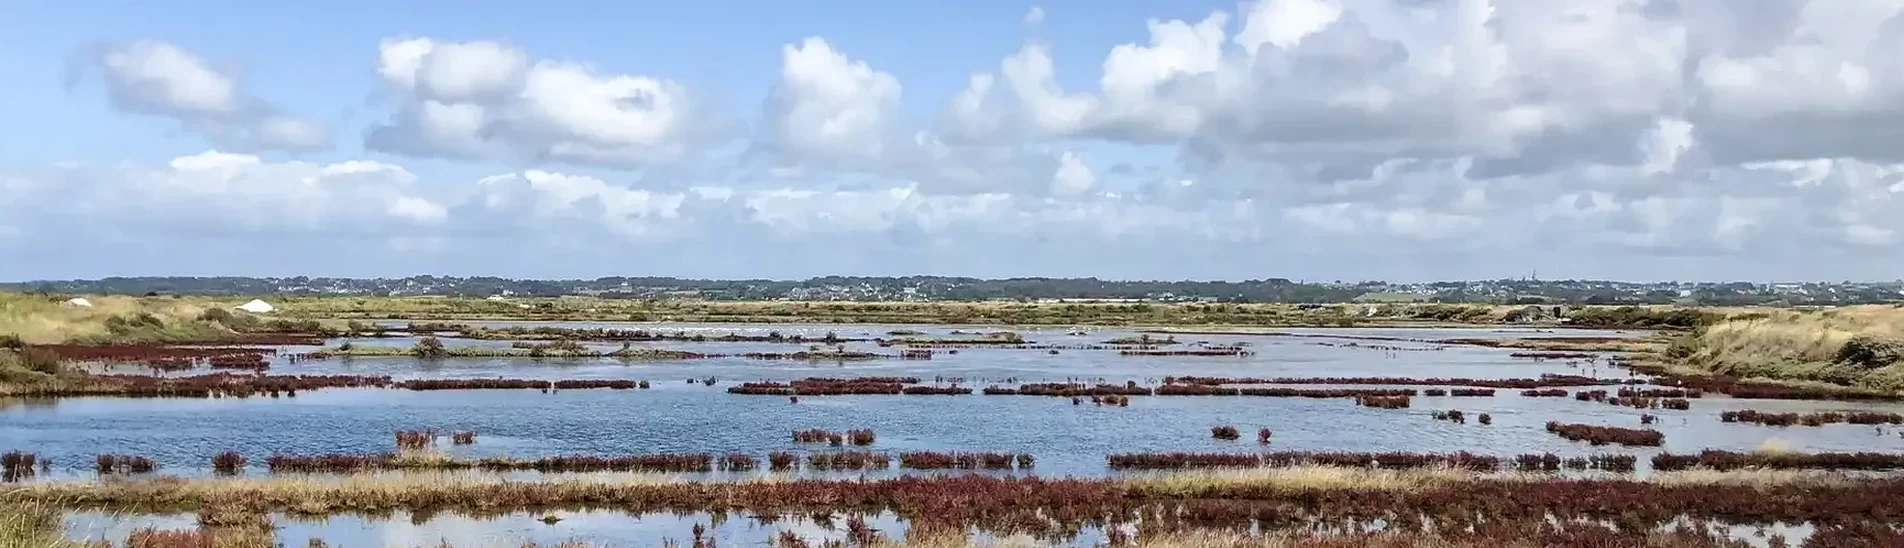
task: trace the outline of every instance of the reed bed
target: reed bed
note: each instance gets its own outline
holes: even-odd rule
[[[1714,375],[1710,376],[1666,376],[1655,382],[1658,384],[1723,394],[1740,399],[1785,399],[1808,400],[1864,401],[1904,401],[1904,394],[1857,388],[1816,385],[1800,386],[1743,380],[1735,377]]]
[[[1411,401],[1410,396],[1404,395],[1385,396],[1381,395],[1357,395],[1355,400],[1359,406],[1381,409],[1400,409],[1410,407]]]
[[[798,461],[798,457],[791,452],[777,451],[769,454],[768,458],[770,470],[775,471],[792,471],[797,465]]]
[[[1597,470],[1622,473],[1634,471],[1637,457],[1630,455],[1593,455],[1585,457],[1561,457],[1552,453],[1517,455],[1513,460],[1514,470],[1526,472],[1548,472],[1557,471],[1563,468],[1570,470]]]
[[[1107,457],[1108,466],[1114,470],[1157,470],[1180,469],[1325,466],[1400,469],[1444,467],[1483,472],[1494,471],[1500,469],[1500,458],[1492,456],[1463,452],[1441,454],[1394,452],[1379,453],[1367,452],[1328,452],[1291,451],[1255,453],[1134,453],[1114,454]]]
[[[808,455],[808,468],[819,471],[883,470],[890,467],[891,456],[885,453],[866,451],[816,451]]]
[[[747,395],[805,396],[818,395],[895,395],[908,393],[919,394],[969,394],[969,389],[959,389],[956,385],[946,389],[919,390],[908,392],[907,388],[934,388],[930,387],[909,387],[905,385],[918,383],[919,379],[915,377],[869,377],[840,379],[810,377],[784,383],[776,382],[750,382],[728,388],[727,393]]]
[[[45,466],[50,462],[43,459],[36,453],[17,451],[8,451],[0,454],[0,481],[12,482],[36,476],[39,467]]]
[[[1847,470],[1884,471],[1904,469],[1904,454],[1866,452],[1840,453],[1737,452],[1707,449],[1696,454],[1681,454],[1661,453],[1654,456],[1651,462],[1654,470],[1671,471],[1702,468],[1724,471],[1750,468],[1788,470]]]
[[[1596,446],[1612,443],[1628,446],[1661,446],[1665,436],[1659,431],[1647,429],[1632,429],[1620,427],[1562,423],[1551,421],[1545,424],[1546,430],[1571,441],[1586,441]]]
[[[1163,378],[1165,384],[1192,384],[1215,385],[1250,384],[1279,384],[1302,385],[1312,384],[1335,385],[1450,386],[1459,386],[1504,389],[1534,389],[1561,386],[1621,385],[1622,381],[1580,376],[1547,374],[1537,378],[1484,379],[1462,378],[1363,377],[1273,377],[1269,378],[1235,377],[1172,376]]]
[[[241,453],[226,451],[214,455],[211,460],[214,471],[217,475],[229,476],[236,475],[242,472],[247,464],[247,459]]]
[[[1034,459],[1028,454],[1022,454],[987,452],[901,452],[899,456],[900,467],[905,469],[928,470],[950,469],[965,470],[985,469],[990,470],[1011,470],[1015,466],[1021,470],[1031,469]]]
[[[427,449],[435,445],[437,434],[435,430],[408,430],[396,432],[394,436],[397,449],[404,451],[415,451]]]
[[[1722,421],[1729,423],[1741,422],[1773,426],[1790,426],[1794,425],[1819,426],[1842,423],[1864,425],[1904,424],[1904,415],[1882,412],[1844,412],[1786,413],[1770,412],[1747,409],[1722,411],[1720,415]]]
[[[438,454],[396,453],[354,454],[337,453],[304,456],[290,455],[273,455],[266,460],[267,468],[274,473],[348,473],[387,470],[425,470],[444,471],[467,470],[502,471],[533,471],[549,473],[594,472],[706,472],[714,469],[717,460],[713,455],[702,453],[668,453],[607,456],[585,455],[566,455],[525,459],[502,457],[492,457],[474,460],[453,458]],[[720,466],[738,466],[730,461],[736,454],[721,456]],[[753,456],[740,455],[752,462]]]
[[[96,457],[95,464],[95,471],[101,475],[125,475],[150,473],[157,469],[157,465],[149,457],[109,454],[101,454]]]
[[[1597,354],[1592,353],[1572,352],[1544,351],[1532,351],[1528,352],[1512,352],[1509,357],[1542,360],[1558,359],[1563,360],[1580,360],[1597,358]]]
[[[28,386],[16,391],[17,395],[51,397],[107,396],[143,398],[186,398],[247,397],[280,393],[295,395],[296,391],[326,388],[387,387],[392,384],[388,376],[317,375],[258,375],[221,373],[181,377],[164,377],[144,375],[88,375],[84,383],[52,386]]]
[[[363,476],[340,482],[290,478],[206,480],[155,479],[108,482],[50,482],[0,492],[0,505],[44,504],[109,511],[184,512],[244,501],[261,511],[319,515],[441,510],[490,513],[560,508],[602,508],[634,513],[700,511],[780,515],[831,511],[892,512],[918,531],[977,529],[1002,533],[1059,536],[1092,523],[1141,521],[1161,527],[1190,526],[1250,529],[1268,518],[1280,529],[1384,522],[1389,530],[1465,531],[1506,523],[1563,525],[1578,522],[1606,523],[1634,531],[1670,530],[1690,519],[1736,523],[1809,523],[1835,546],[1893,546],[1899,521],[1895,503],[1904,492],[1904,480],[1757,472],[1686,472],[1659,474],[1649,478],[1528,478],[1437,467],[1402,470],[1301,467],[1153,474],[1122,478],[999,477],[975,474],[879,479],[787,479],[708,483],[659,478],[584,478],[531,482],[464,475],[418,474]]]
[[[1240,433],[1234,426],[1224,425],[1216,426],[1210,428],[1212,438],[1223,440],[1235,440],[1240,438]]]
[[[1245,347],[1237,346],[1213,346],[1204,348],[1192,349],[1127,349],[1118,351],[1118,355],[1129,356],[1180,357],[1235,357],[1254,356],[1255,352]]]

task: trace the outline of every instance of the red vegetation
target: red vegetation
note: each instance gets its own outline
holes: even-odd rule
[[[918,383],[919,379],[915,377],[864,377],[860,378],[803,378],[786,383],[772,382],[751,382],[728,388],[727,393],[750,395],[784,395],[788,396],[873,394],[878,395],[919,394],[970,394],[970,389],[961,389],[955,385],[949,388],[923,387],[908,387],[904,385]]]
[[[235,475],[241,472],[245,468],[247,460],[244,456],[238,453],[230,451],[226,451],[217,454],[212,457],[213,468],[216,473],[220,475]]]
[[[865,451],[818,451],[808,455],[808,468],[819,471],[876,470],[890,468],[890,456],[884,453]]]
[[[472,431],[465,431],[461,432],[456,432],[452,434],[452,441],[453,445],[471,445],[475,443],[476,439],[476,433]]]
[[[134,474],[149,473],[156,469],[156,464],[148,457],[121,455],[101,454],[96,457],[96,472],[102,475],[113,474]]]
[[[1029,454],[996,453],[990,452],[905,452],[899,454],[900,468],[926,470],[935,469],[970,469],[1011,470],[1016,463],[1020,469],[1029,469],[1033,460]]]
[[[874,431],[869,429],[857,429],[855,430],[848,430],[846,434],[850,444],[857,446],[865,446],[872,445],[875,441],[876,437]]]
[[[1893,424],[1904,424],[1904,416],[1896,413],[1868,412],[1775,413],[1746,409],[1748,410],[1722,411],[1720,417],[1723,422],[1737,422],[1754,423],[1771,426],[1790,426],[1796,424],[1808,426],[1843,423],[1866,425]]]
[[[1655,383],[1709,392],[1723,393],[1739,399],[1800,399],[1858,401],[1895,401],[1904,400],[1904,395],[1862,389],[1822,387],[1797,387],[1765,383],[1757,383],[1726,376],[1708,376],[1690,377],[1664,377]]]
[[[1652,457],[1652,465],[1655,470],[1670,471],[1701,467],[1719,470],[1731,470],[1745,468],[1851,470],[1875,471],[1904,469],[1904,454],[1875,453],[1871,452],[1845,453],[1773,453],[1765,452],[1745,453],[1708,449],[1694,455],[1662,453]]]
[[[790,452],[777,451],[769,454],[768,458],[771,471],[791,471],[797,464],[797,456]]]
[[[1548,389],[1536,389],[1522,390],[1521,395],[1525,397],[1566,397],[1569,393],[1566,389],[1556,388]]]
[[[1433,418],[1437,420],[1444,420],[1460,424],[1465,424],[1466,420],[1465,416],[1460,410],[1449,410],[1447,411],[1438,411],[1432,413]]]
[[[1632,429],[1608,426],[1600,426],[1580,424],[1565,424],[1551,421],[1546,424],[1546,430],[1571,441],[1587,441],[1593,445],[1604,445],[1608,443],[1615,443],[1628,446],[1658,446],[1663,444],[1664,435],[1659,431],[1647,429]]]
[[[1356,400],[1357,404],[1361,406],[1382,409],[1398,409],[1410,407],[1411,400],[1409,396],[1405,395],[1388,396],[1370,395],[1357,395]]]
[[[34,476],[37,472],[36,465],[45,466],[45,462],[35,453],[16,451],[9,451],[0,455],[0,480],[10,482],[17,481]]]
[[[409,468],[419,468],[445,470],[476,469],[495,471],[580,472],[615,471],[676,472],[705,472],[713,469],[715,458],[708,454],[655,454],[611,456],[578,455],[546,457],[535,459],[488,458],[474,461],[438,460],[407,462],[394,453],[373,454],[331,454],[308,456],[274,455],[267,460],[267,466],[273,472],[318,473],[338,473]],[[722,466],[740,466],[723,458]]]
[[[722,456],[718,462],[719,469],[723,471],[750,471],[757,467],[757,460],[753,456],[742,453],[729,453]]]
[[[1243,453],[1138,453],[1114,454],[1107,457],[1108,466],[1115,470],[1140,470],[1241,467],[1285,467],[1308,465],[1371,467],[1393,469],[1417,468],[1443,465],[1479,471],[1493,471],[1498,469],[1500,461],[1498,457],[1462,452],[1444,454],[1391,452],[1383,453],[1355,452],[1324,452],[1293,451],[1289,452]]]
[[[1503,389],[1529,389],[1559,386],[1586,386],[1619,384],[1619,381],[1568,375],[1544,375],[1536,379],[1415,378],[1405,377],[1302,377],[1246,378],[1183,376],[1164,377],[1165,384],[1191,384],[1214,385],[1241,384],[1290,384],[1305,385],[1314,384],[1337,385],[1464,386]]]
[[[1223,425],[1210,428],[1213,439],[1228,440],[1235,440],[1240,438],[1240,432],[1233,426]]]
[[[1569,352],[1537,351],[1532,352],[1515,352],[1510,354],[1510,357],[1517,358],[1526,358],[1539,360],[1552,359],[1589,359],[1597,356],[1592,353]]]
[[[1265,427],[1259,429],[1258,436],[1258,440],[1259,444],[1267,444],[1271,441],[1272,433],[1271,429]]]
[[[1477,418],[1479,424],[1484,425],[1490,425],[1492,421],[1491,415],[1487,413],[1480,413]]]
[[[1703,397],[1703,391],[1696,389],[1644,389],[1622,388],[1618,390],[1617,396],[1624,397],[1665,398],[1699,398]]]
[[[416,430],[414,431],[398,431],[395,435],[395,442],[398,450],[422,450],[435,445],[436,432],[432,430]]]
[[[1206,357],[1251,356],[1256,353],[1241,346],[1210,346],[1205,348],[1172,350],[1154,349],[1128,349],[1119,351],[1119,355],[1130,356],[1193,356]]]
[[[1557,471],[1564,467],[1571,470],[1600,470],[1614,472],[1631,472],[1634,468],[1637,458],[1631,455],[1593,455],[1589,457],[1573,457],[1563,458],[1551,453],[1518,455],[1514,460],[1515,469],[1522,471]]]

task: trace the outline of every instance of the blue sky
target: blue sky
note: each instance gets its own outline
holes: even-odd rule
[[[798,277],[833,274],[1029,275],[1170,278],[1440,279],[1521,276],[1651,279],[1895,279],[1904,155],[1895,130],[1904,115],[1899,7],[1880,0],[1579,0],[1533,4],[1480,0],[1258,0],[1249,2],[396,3],[39,3],[14,6],[0,24],[0,65],[11,85],[0,107],[0,279],[190,274]]]

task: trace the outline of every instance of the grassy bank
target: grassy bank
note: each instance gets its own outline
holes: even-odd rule
[[[1895,392],[1904,391],[1904,308],[1888,304],[1821,309],[1764,311],[1738,316],[1678,337],[1665,351],[1664,359],[1689,370],[1736,376],[1828,383]]]

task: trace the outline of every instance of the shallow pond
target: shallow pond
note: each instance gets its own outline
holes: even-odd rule
[[[970,348],[924,361],[802,362],[731,359],[667,361],[484,359],[351,358],[273,366],[273,373],[389,375],[400,378],[598,378],[651,380],[652,390],[525,390],[414,391],[379,389],[326,389],[285,398],[163,399],[78,398],[53,401],[0,401],[0,448],[35,451],[55,462],[55,477],[90,475],[95,454],[118,453],[152,457],[167,474],[205,475],[212,455],[229,449],[249,456],[257,474],[266,455],[391,451],[397,430],[475,431],[477,444],[441,447],[451,455],[533,457],[574,453],[747,452],[829,450],[791,441],[791,430],[871,428],[877,433],[876,451],[957,450],[1031,453],[1039,475],[1105,475],[1107,453],[1156,451],[1254,451],[1257,427],[1275,431],[1270,449],[1440,452],[1464,450],[1507,456],[1529,452],[1654,454],[1658,448],[1595,447],[1558,438],[1542,427],[1549,420],[1639,428],[1641,413],[1657,414],[1667,450],[1686,453],[1708,448],[1750,451],[1767,445],[1807,451],[1904,451],[1903,428],[1842,425],[1780,428],[1720,422],[1720,410],[1749,408],[1784,411],[1857,410],[1904,411],[1904,405],[1697,398],[1689,410],[1639,410],[1565,398],[1529,398],[1507,389],[1492,397],[1416,397],[1411,410],[1361,408],[1348,398],[1136,397],[1125,407],[1075,405],[1067,398],[1024,396],[813,396],[791,404],[786,397],[730,395],[724,389],[738,382],[816,376],[902,376],[964,378],[975,388],[1006,379],[1028,382],[1079,379],[1152,384],[1169,375],[1276,377],[1362,376],[1520,378],[1556,373],[1625,378],[1629,373],[1596,363],[1511,358],[1509,349],[1340,338],[1378,336],[1426,339],[1515,336],[1621,336],[1608,332],[1465,329],[1303,329],[1307,336],[1177,335],[1179,341],[1248,342],[1256,355],[1236,357],[1122,356],[1107,350],[1018,350]],[[882,335],[897,326],[723,326],[697,327],[710,333]],[[1062,329],[1020,330],[1036,343],[1082,345],[1133,334],[1123,329],[1073,335]],[[801,349],[790,344],[663,342],[651,346],[709,352]],[[1239,441],[1212,440],[1209,428],[1232,424],[1245,434]],[[1433,420],[1430,413],[1449,408],[1469,413],[1467,425]],[[1490,412],[1493,425],[1479,425],[1472,416]],[[892,353],[868,342],[848,346]],[[917,328],[938,335],[955,327]],[[717,378],[716,386],[686,380]]]

